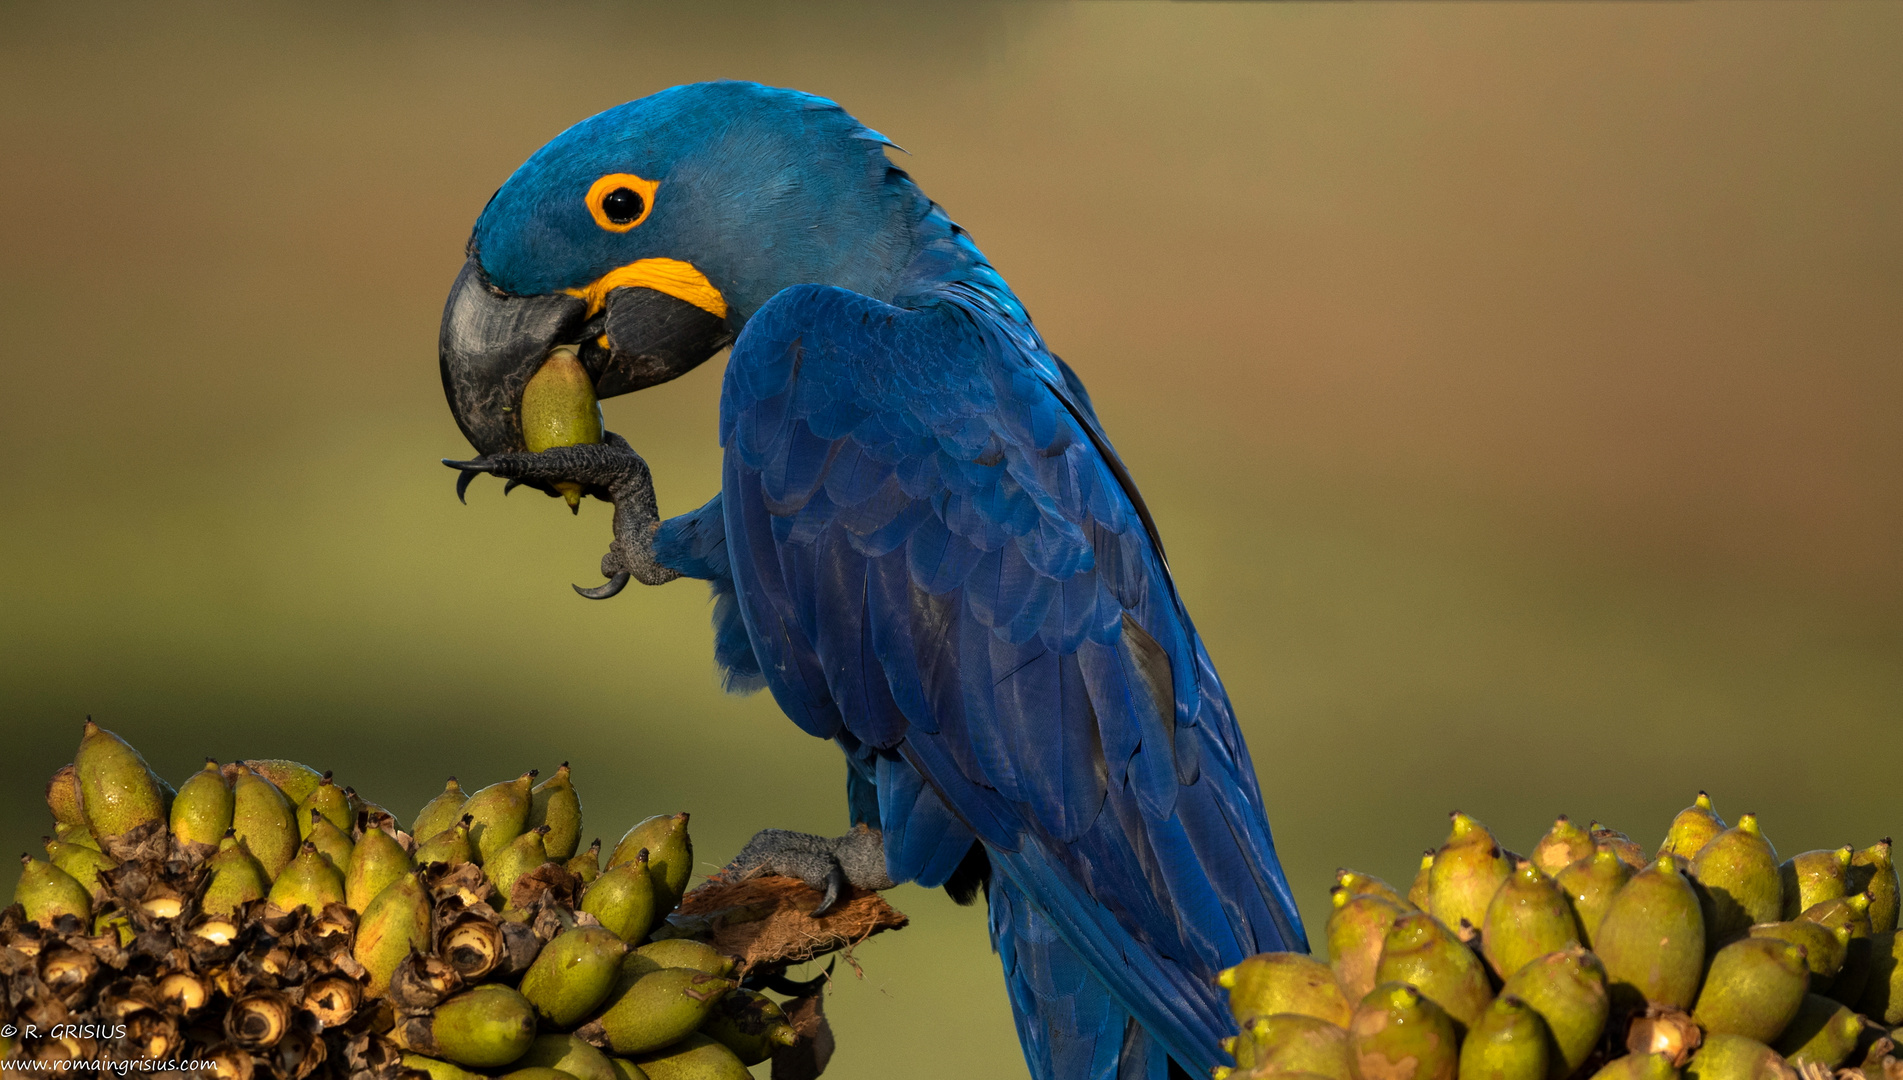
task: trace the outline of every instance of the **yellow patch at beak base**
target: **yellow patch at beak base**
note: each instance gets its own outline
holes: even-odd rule
[[[617,268],[585,286],[563,290],[568,294],[585,300],[589,317],[599,312],[605,304],[608,293],[615,288],[632,287],[649,288],[692,304],[720,318],[726,318],[728,307],[723,296],[699,270],[689,263],[669,258],[648,258]]]

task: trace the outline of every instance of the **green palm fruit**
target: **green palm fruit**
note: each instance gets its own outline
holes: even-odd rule
[[[1345,888],[1338,886],[1331,891],[1332,910],[1325,927],[1330,966],[1343,993],[1348,1000],[1359,1001],[1376,985],[1375,971],[1388,928],[1407,908],[1377,895],[1351,895]]]
[[[1891,840],[1887,837],[1853,856],[1848,879],[1848,893],[1867,893],[1872,899],[1869,913],[1873,933],[1884,933],[1898,928],[1899,910],[1899,878],[1893,861]]]
[[[582,823],[582,810],[578,795],[572,785],[569,764],[564,761],[549,779],[536,786],[531,792],[531,806],[528,824],[530,828],[546,824],[550,828],[544,843],[551,861],[564,862],[573,857],[578,849]]]
[[[541,367],[524,387],[520,414],[525,446],[532,453],[555,447],[602,442],[603,421],[591,378],[572,348],[562,347],[552,351]],[[561,481],[553,485],[565,498],[572,511],[577,511],[584,488],[571,481]]]
[[[1772,938],[1748,937],[1724,946],[1715,954],[1693,1010],[1693,1018],[1708,1032],[1742,1035],[1768,1044],[1775,1040],[1796,1015],[1804,998],[1810,974],[1803,947]]]
[[[61,825],[85,827],[87,823],[81,801],[76,767],[70,763],[63,766],[50,778],[45,791],[46,802],[57,824]]]
[[[1550,1080],[1559,1080],[1577,1070],[1591,1054],[1605,1030],[1609,1012],[1609,996],[1605,969],[1596,954],[1576,946],[1544,956],[1526,965],[1505,982],[1500,994],[1518,997],[1541,1016],[1553,1041],[1549,1047]]]
[[[530,770],[514,780],[493,784],[472,794],[463,806],[463,813],[471,818],[470,837],[477,851],[476,863],[482,864],[525,831],[532,798],[531,792],[536,770]]]
[[[1742,814],[1738,825],[1717,835],[1693,857],[1689,870],[1704,910],[1705,928],[1713,944],[1724,942],[1754,924],[1779,921],[1783,905],[1783,889],[1776,852],[1760,831],[1755,814]]]
[[[1338,868],[1336,875],[1336,886],[1346,890],[1350,896],[1365,895],[1374,895],[1404,908],[1411,906],[1405,897],[1385,881],[1375,876],[1344,868]]]
[[[102,850],[99,842],[84,825],[58,824],[55,828],[55,836],[63,842],[97,851]]]
[[[1358,1004],[1349,1027],[1353,1071],[1358,1080],[1455,1080],[1459,1056],[1454,1022],[1439,1006],[1406,983],[1382,983]]]
[[[1855,852],[1853,847],[1846,845],[1838,849],[1806,851],[1785,860],[1779,867],[1783,903],[1780,918],[1790,920],[1816,903],[1848,895],[1847,880],[1850,864]]]
[[[733,971],[735,961],[704,942],[683,938],[674,938],[650,943],[634,949],[626,966],[691,969],[715,976],[726,977]]]
[[[519,835],[484,859],[484,871],[501,896],[507,900],[517,880],[534,869],[550,861],[545,845],[547,826],[538,826]]]
[[[1644,1001],[1684,1012],[1692,1003],[1702,975],[1706,936],[1699,895],[1668,855],[1633,876],[1615,896],[1594,938],[1594,950],[1603,961],[1614,1001],[1638,1009]]]
[[[797,1036],[778,1004],[758,991],[737,988],[723,995],[699,1030],[702,1034],[723,1044],[745,1065],[750,1066],[769,1060],[776,1047],[795,1045]]]
[[[527,1069],[538,1068],[557,1070],[577,1080],[618,1080],[617,1074],[605,1054],[590,1044],[570,1034],[545,1034],[535,1038],[527,1052],[515,1062],[513,1075]]]
[[[1870,897],[1865,893],[1820,902],[1805,910],[1797,921],[1813,922],[1828,929],[1842,928],[1848,935],[1843,964],[1828,990],[1828,995],[1846,1003],[1858,1001],[1867,986],[1873,960],[1870,946],[1871,926],[1868,916]]]
[[[453,1063],[409,1052],[405,1052],[400,1055],[401,1064],[406,1068],[420,1070],[428,1074],[431,1080],[488,1080],[482,1074],[473,1072]]]
[[[591,1014],[615,989],[628,944],[606,928],[597,926],[577,926],[559,934],[545,945],[521,980],[520,989],[544,1022],[558,1028],[570,1028]]]
[[[617,1054],[630,1055],[649,1053],[675,1042],[699,1026],[720,996],[735,986],[736,982],[689,969],[665,968],[621,978],[602,1013],[576,1033],[599,1046],[603,1042]]]
[[[1631,867],[1610,846],[1598,846],[1590,857],[1578,861],[1561,871],[1556,881],[1574,914],[1583,944],[1591,947],[1614,897],[1633,874]]]
[[[379,892],[363,911],[351,953],[367,973],[366,993],[379,997],[388,991],[391,978],[398,966],[411,952],[430,949],[432,906],[429,894],[416,873],[408,873]]]
[[[228,916],[238,912],[247,904],[265,898],[270,888],[269,878],[257,861],[237,839],[233,830],[227,830],[217,850],[207,861],[209,877],[200,908],[206,913]]]
[[[467,816],[451,826],[439,831],[427,841],[418,846],[413,857],[414,864],[419,867],[435,863],[453,865],[474,862],[476,851],[470,835],[471,821]]]
[[[91,917],[91,898],[85,885],[54,864],[22,855],[23,870],[14,890],[14,902],[22,905],[28,919],[45,927],[52,927],[59,917],[70,914],[84,922]]]
[[[1867,946],[1871,958],[1864,987],[1858,999],[1858,1011],[1886,1025],[1903,1024],[1903,933],[1892,930],[1870,936]]]
[[[296,856],[299,848],[299,832],[293,812],[293,805],[274,783],[247,767],[236,771],[233,786],[234,802],[233,829],[237,838],[249,851],[270,878],[275,879]]]
[[[1509,977],[1527,962],[1579,942],[1579,928],[1566,896],[1532,861],[1521,861],[1489,904],[1482,927],[1482,946],[1485,957],[1502,980]]]
[[[1551,828],[1536,845],[1530,857],[1532,862],[1549,877],[1555,877],[1568,866],[1593,854],[1595,847],[1588,831],[1571,822],[1566,815],[1559,815]]]
[[[1872,900],[1868,894],[1858,894],[1819,902],[1806,909],[1797,917],[1801,920],[1815,922],[1826,927],[1843,926],[1849,930],[1853,939],[1868,937],[1873,930],[1869,915]]]
[[[635,1064],[647,1080],[750,1080],[751,1074],[735,1055],[719,1042],[698,1033],[658,1052],[642,1056]]]
[[[1406,899],[1414,907],[1424,911],[1428,908],[1431,882],[1431,869],[1435,854],[1435,850],[1429,849],[1423,853],[1417,868],[1417,872],[1411,884]]]
[[[173,802],[170,814],[170,831],[175,841],[188,852],[202,857],[216,850],[222,838],[233,822],[233,796],[231,787],[216,761],[207,758],[206,765],[181,785]]]
[[[1604,845],[1612,848],[1617,856],[1635,870],[1643,869],[1649,862],[1642,850],[1627,834],[1610,828],[1597,821],[1589,823],[1588,830],[1594,841],[1595,846]]]
[[[426,842],[461,819],[467,796],[461,788],[456,777],[450,776],[443,791],[429,801],[417,814],[412,825],[412,836],[420,843]]]
[[[1411,984],[1453,1018],[1463,1031],[1477,1021],[1493,996],[1485,967],[1480,958],[1433,917],[1423,912],[1412,912],[1397,918],[1389,930],[1375,971],[1378,984],[1398,982]]]
[[[1687,1064],[1684,1073],[1686,1080],[1795,1080],[1795,1074],[1780,1055],[1763,1043],[1741,1036],[1725,1034],[1709,1034]]]
[[[658,916],[653,879],[648,870],[646,851],[638,851],[635,858],[605,871],[588,887],[582,898],[581,910],[596,917],[602,924],[627,942],[640,942],[652,930]]]
[[[354,846],[344,872],[346,904],[354,910],[363,913],[384,887],[406,875],[413,868],[410,856],[399,842],[382,829],[373,827],[366,830]]]
[[[1243,1027],[1242,1034],[1229,1045],[1239,1067],[1266,1075],[1293,1072],[1307,1073],[1342,1080],[1353,1080],[1349,1036],[1345,1027],[1303,1014],[1275,1014],[1256,1017]]]
[[[298,855],[274,881],[266,901],[284,911],[290,911],[306,905],[314,913],[320,911],[328,904],[342,902],[345,898],[342,876],[328,858],[321,854],[313,843],[307,841],[301,847]]]
[[[545,1066],[522,1066],[501,1074],[499,1080],[579,1080],[574,1075],[563,1070]],[[608,1072],[613,1072],[611,1065]],[[607,1061],[604,1054],[603,1061]]]
[[[1813,1062],[1825,1069],[1833,1069],[1852,1053],[1863,1030],[1863,1022],[1851,1008],[1835,1000],[1814,994],[1807,994],[1796,1016],[1772,1045],[1793,1067]]]
[[[501,984],[484,984],[441,1001],[430,1015],[402,1023],[395,1029],[399,1044],[410,1043],[406,1048],[474,1068],[498,1068],[514,1063],[528,1051],[536,1036],[535,1011],[521,994]]]
[[[1258,954],[1218,973],[1217,984],[1228,991],[1228,1005],[1238,1023],[1246,1025],[1253,1017],[1280,1014],[1308,1015],[1338,1026],[1346,1026],[1353,1011],[1329,967],[1304,954],[1288,952]]]
[[[323,781],[323,774],[303,764],[285,759],[249,759],[238,764],[269,781],[280,790],[293,807],[302,802]]]
[[[1657,855],[1673,855],[1689,860],[1712,839],[1728,827],[1715,812],[1708,794],[1700,790],[1693,805],[1676,814]]]
[[[1850,937],[1848,927],[1827,928],[1818,923],[1801,920],[1761,924],[1749,928],[1750,937],[1785,941],[1804,948],[1812,987],[1819,988],[1828,986],[1842,967]]]
[[[1630,1053],[1612,1060],[1594,1074],[1591,1080],[1675,1080],[1679,1073],[1667,1054],[1652,1053],[1642,1054]]]
[[[654,881],[657,912],[664,915],[675,908],[684,894],[692,869],[692,843],[688,831],[689,814],[682,812],[675,815],[662,815],[648,818],[631,828],[617,845],[608,862],[610,868],[632,859],[637,851],[647,849],[649,872]]]
[[[584,886],[591,884],[600,876],[600,858],[601,842],[598,838],[593,841],[588,849],[568,859],[564,865],[572,873],[576,874]]]
[[[618,1080],[650,1080],[644,1070],[632,1061],[617,1056],[609,1055],[609,1061],[616,1071]]]
[[[1488,829],[1475,819],[1457,811],[1451,815],[1452,827],[1448,838],[1436,852],[1429,873],[1428,912],[1449,928],[1458,928],[1463,920],[1475,928],[1481,926],[1493,895],[1510,874],[1511,865]]]
[[[166,808],[162,782],[136,750],[113,733],[97,726],[89,718],[84,724],[82,741],[74,757],[81,806],[90,831],[102,841],[102,850],[118,859],[136,856],[139,844],[165,828]]]
[[[309,827],[306,837],[307,842],[313,844],[340,874],[347,868],[354,846],[350,836],[338,828],[318,811],[311,809]]]
[[[1550,1034],[1537,1011],[1517,997],[1503,994],[1493,1001],[1464,1039],[1460,1051],[1458,1072],[1460,1080],[1546,1080],[1552,1066],[1553,1049]]]
[[[300,839],[308,839],[312,825],[311,813],[315,811],[341,831],[348,833],[354,825],[355,817],[350,808],[348,795],[334,783],[329,772],[321,775],[319,784],[297,802],[295,809],[300,831]]]
[[[51,838],[44,838],[44,845],[49,861],[81,883],[92,897],[102,898],[106,888],[97,876],[101,871],[113,869],[118,865],[117,861],[99,851]]]

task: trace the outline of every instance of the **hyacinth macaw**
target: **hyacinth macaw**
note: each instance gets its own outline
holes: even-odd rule
[[[1255,952],[1307,947],[1276,853],[1254,770],[1221,682],[1173,584],[1156,527],[1074,372],[1046,347],[1018,299],[965,233],[886,158],[890,142],[826,99],[739,81],[674,87],[602,113],[559,134],[510,176],[479,216],[446,308],[440,339],[444,387],[459,426],[482,457],[460,463],[459,489],[483,471],[544,489],[571,483],[614,503],[614,536],[595,598],[681,576],[712,582],[717,660],[731,689],[767,688],[795,724],[845,750],[852,831],[833,839],[769,829],[735,863],[800,876],[834,897],[842,887],[943,886],[966,903],[983,889],[1026,1059],[1039,1080],[1198,1074],[1226,1061],[1218,1041],[1234,1030],[1213,975]],[[697,511],[660,521],[646,464],[621,438],[527,454],[516,411],[526,382],[556,345],[574,345],[601,398],[674,379],[731,344],[721,402],[722,490]]]

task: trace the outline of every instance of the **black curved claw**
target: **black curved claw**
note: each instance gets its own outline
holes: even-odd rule
[[[842,867],[835,861],[828,872],[825,891],[821,903],[809,914],[814,918],[822,917],[834,908],[847,885],[845,873]]]
[[[626,571],[620,571],[602,585],[590,589],[577,585],[572,586],[579,595],[585,598],[598,600],[610,598],[618,594],[630,580],[631,574]]]
[[[480,474],[477,470],[467,469],[461,469],[456,484],[456,492],[459,502],[466,503],[465,494],[472,481]]]
[[[489,464],[485,459],[477,459],[465,461],[450,459],[441,459],[442,464],[450,468],[462,471],[470,471],[483,472],[488,470]]]
[[[524,481],[519,478],[511,478],[506,483],[503,493],[505,497],[513,490],[518,487],[523,485]]]

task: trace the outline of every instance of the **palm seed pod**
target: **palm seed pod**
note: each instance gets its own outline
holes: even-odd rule
[[[419,844],[426,842],[445,829],[449,828],[464,816],[463,806],[467,801],[467,796],[460,787],[456,777],[450,776],[443,791],[429,801],[417,814],[412,825],[412,835]]]
[[[1411,912],[1396,920],[1388,931],[1376,970],[1377,983],[1409,983],[1449,1014],[1461,1032],[1475,1022],[1493,997],[1485,966],[1477,955],[1426,912]]]
[[[70,763],[57,770],[49,780],[45,791],[46,803],[57,824],[64,826],[88,827],[81,800],[76,767]]]
[[[28,919],[44,927],[52,928],[62,916],[72,915],[83,923],[91,917],[91,898],[86,886],[52,863],[33,859],[28,855],[22,854],[23,869],[14,892],[14,902],[22,905]]]
[[[269,782],[279,790],[294,809],[323,781],[323,774],[308,766],[286,759],[251,759],[240,762],[233,770],[234,787],[238,771],[248,770]]]
[[[1893,861],[1891,840],[1887,837],[1854,855],[1848,879],[1848,892],[1869,894],[1872,900],[1869,912],[1873,933],[1884,933],[1898,928],[1899,906],[1899,878]]]
[[[1855,850],[1850,844],[1834,850],[1818,850],[1803,852],[1784,861],[1779,867],[1782,897],[1781,919],[1793,919],[1806,909],[1822,901],[1839,898],[1848,894],[1848,873]]]
[[[536,868],[551,861],[544,845],[549,826],[542,825],[524,832],[499,849],[485,855],[483,866],[486,875],[502,897],[508,898],[518,880]]]
[[[1853,1010],[1839,1002],[1816,994],[1807,994],[1796,1016],[1772,1046],[1794,1067],[1813,1064],[1832,1070],[1852,1053],[1863,1030],[1863,1022]]]
[[[1503,981],[1531,960],[1579,942],[1578,924],[1564,894],[1533,862],[1521,861],[1489,903],[1482,928],[1483,952],[1488,962]]]
[[[413,868],[410,856],[396,839],[380,828],[371,827],[363,830],[353,847],[344,870],[346,904],[361,913],[386,886],[408,874]]]
[[[1325,933],[1331,968],[1346,999],[1359,1002],[1376,984],[1375,971],[1388,928],[1403,914],[1404,907],[1376,894],[1352,895],[1344,887],[1338,886],[1330,893],[1333,908],[1326,925]]]
[[[421,867],[437,863],[450,866],[474,863],[478,854],[471,839],[472,818],[466,814],[462,819],[439,831],[427,841],[419,845],[413,855],[414,866]]]
[[[1406,897],[1409,904],[1420,910],[1428,911],[1431,883],[1431,870],[1435,855],[1434,848],[1424,851]]]
[[[1903,1024],[1903,934],[1890,930],[1867,939],[1871,960],[1866,981],[1858,1002],[1858,1011],[1878,1022],[1888,1025]]]
[[[470,838],[477,851],[476,863],[484,863],[525,830],[532,799],[531,790],[537,770],[530,770],[514,780],[491,785],[472,794],[463,806],[463,813],[471,818]]]
[[[1742,814],[1738,825],[1715,836],[1693,857],[1689,870],[1702,905],[1706,931],[1714,943],[1726,941],[1754,924],[1779,921],[1783,905],[1779,861],[1771,843],[1762,835],[1755,814]]]
[[[1550,1036],[1549,1059],[1554,1080],[1570,1075],[1586,1061],[1605,1030],[1610,1009],[1605,968],[1597,956],[1579,946],[1549,954],[1525,966],[1505,982],[1500,994],[1518,997],[1542,1017]]]
[[[207,857],[216,851],[224,835],[232,827],[233,797],[231,786],[216,761],[208,758],[204,767],[181,785],[172,805],[169,824],[173,842],[184,855],[194,859]]]
[[[589,848],[567,860],[564,867],[576,875],[584,886],[592,884],[598,877],[601,871],[600,863],[601,841],[597,837],[591,844]]]
[[[1406,983],[1382,983],[1357,1006],[1349,1028],[1353,1070],[1358,1080],[1380,1080],[1405,1077],[1409,1080],[1455,1080],[1459,1056],[1454,1022],[1440,1007]]]
[[[689,938],[668,938],[635,948],[624,963],[624,969],[638,967],[647,970],[663,968],[676,968],[696,970],[714,976],[725,977],[731,974],[735,966],[734,959],[722,953],[707,943]]]
[[[201,910],[220,915],[232,915],[253,901],[263,899],[269,891],[269,879],[262,867],[236,838],[234,830],[227,830],[216,853],[207,860],[209,882],[200,902]]]
[[[1804,949],[1812,988],[1819,989],[1828,987],[1843,965],[1850,938],[1849,928],[1842,926],[1828,928],[1818,923],[1800,919],[1784,922],[1759,924],[1750,928],[1750,937],[1785,941]]]
[[[312,844],[325,859],[341,876],[349,865],[354,843],[346,832],[338,828],[318,811],[314,809],[308,812],[310,818],[306,835],[306,842]]]
[[[103,850],[121,861],[151,854],[147,846],[162,842],[166,834],[167,788],[138,752],[118,736],[94,724],[89,718],[84,724],[82,741],[74,759],[81,806],[89,829],[101,842]]]
[[[237,769],[233,782],[234,807],[232,831],[271,880],[275,879],[299,853],[299,836],[291,802],[277,786],[248,767]]]
[[[354,824],[355,816],[349,805],[349,797],[334,782],[330,773],[326,772],[320,775],[319,783],[295,805],[295,815],[300,831],[300,839],[309,839],[315,813],[331,823],[336,829],[347,834]]]
[[[581,910],[593,916],[624,940],[631,943],[643,940],[653,928],[659,915],[653,876],[649,873],[647,851],[639,848],[632,858],[608,869],[589,885],[583,896]]]
[[[578,926],[561,933],[544,947],[521,980],[520,989],[543,1022],[558,1028],[570,1028],[589,1016],[615,989],[629,945],[604,926]]]
[[[1715,1034],[1708,1036],[1693,1055],[1684,1072],[1685,1080],[1797,1080],[1797,1073],[1770,1047],[1755,1040],[1735,1035]]]
[[[266,899],[268,904],[287,912],[302,906],[315,912],[332,903],[341,903],[345,897],[342,876],[329,860],[321,854],[313,843],[305,842],[296,857],[274,881]]]
[[[119,863],[103,852],[47,837],[43,842],[49,861],[81,883],[95,900],[103,899],[107,890],[100,872],[114,869]]]
[[[431,909],[428,893],[415,873],[410,873],[382,890],[363,913],[353,947],[353,958],[367,971],[367,992],[374,996],[387,992],[396,967],[414,950],[425,949],[430,945]]]
[[[1608,827],[1597,821],[1589,823],[1588,830],[1596,846],[1609,846],[1619,858],[1635,870],[1643,869],[1649,862],[1642,849],[1625,833]]]
[[[572,784],[569,763],[563,762],[552,776],[533,789],[528,827],[550,826],[544,842],[550,861],[564,862],[573,857],[579,847],[582,824],[582,809],[578,795]]]
[[[689,814],[682,812],[675,815],[660,815],[646,819],[629,830],[617,845],[608,862],[610,869],[633,859],[638,851],[645,849],[648,853],[648,869],[653,880],[656,910],[661,916],[674,910],[685,891],[693,867],[693,849],[688,830]]]
[[[661,969],[628,977],[625,971],[606,1006],[596,1018],[576,1032],[580,1037],[622,1055],[644,1054],[672,1044],[699,1026],[720,996],[737,985],[732,981],[689,969]]]
[[[1551,1067],[1551,1035],[1537,1012],[1516,996],[1504,994],[1495,998],[1463,1041],[1459,1059],[1459,1080],[1546,1080]]]
[[[641,1056],[633,1063],[639,1074],[634,1080],[748,1080],[751,1074],[735,1055],[719,1042],[699,1034],[692,1034],[679,1042],[652,1053]],[[610,1059],[621,1069],[620,1059]]]
[[[1436,852],[1429,873],[1428,912],[1449,928],[1457,929],[1463,921],[1477,929],[1483,923],[1487,907],[1494,894],[1510,873],[1511,865],[1488,829],[1475,819],[1457,811],[1451,815],[1452,827],[1448,838]]]
[[[1707,792],[1700,791],[1693,805],[1679,812],[1674,819],[1657,855],[1671,855],[1690,860],[1713,838],[1728,827],[1715,812]]]
[[[473,1068],[498,1068],[513,1063],[527,1052],[537,1033],[533,1009],[521,995],[505,986],[490,984],[474,988],[440,1003],[431,1014],[401,1021],[393,1033],[403,1048]]]
[[[1557,817],[1554,824],[1533,849],[1530,859],[1541,871],[1550,877],[1557,877],[1562,870],[1576,862],[1593,854],[1595,847],[1589,831],[1571,822],[1567,816],[1562,814]]]
[[[1667,855],[1633,876],[1615,896],[1594,939],[1594,950],[1604,963],[1614,1000],[1636,1011],[1645,1002],[1682,1011],[1690,1007],[1699,985],[1705,952],[1705,931],[1699,895]]]
[[[1240,1069],[1250,1070],[1251,1074],[1305,1073],[1337,1080],[1353,1080],[1349,1034],[1345,1028],[1310,1016],[1298,1014],[1276,1014],[1255,1017],[1228,1046]],[[714,1035],[706,1026],[702,1033]],[[745,1055],[735,1053],[745,1062]],[[770,1043],[765,1050],[771,1055]]]
[[[556,1070],[575,1080],[618,1080],[614,1067],[600,1050],[575,1035],[553,1033],[537,1036],[526,1053],[512,1065],[518,1071],[533,1068]]]
[[[1772,938],[1748,937],[1729,944],[1715,953],[1692,1014],[1705,1031],[1740,1035],[1771,1044],[1799,1012],[1810,976],[1803,948]]]
[[[1329,967],[1304,954],[1288,952],[1258,954],[1218,973],[1217,984],[1228,990],[1228,1005],[1238,1024],[1245,1025],[1254,1017],[1281,1014],[1297,1014],[1314,1017],[1333,1025],[1345,1027],[1354,1013]],[[636,952],[656,958],[647,952],[657,946],[646,946]],[[675,942],[660,942],[658,946],[670,946]]]
[[[1402,908],[1410,906],[1405,896],[1379,877],[1346,868],[1339,868],[1336,872],[1336,886],[1345,890],[1349,896],[1372,895],[1380,897]]]

